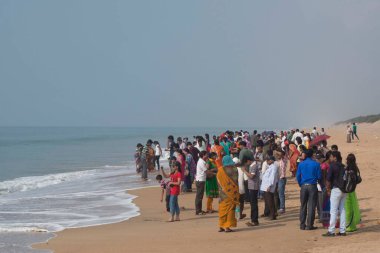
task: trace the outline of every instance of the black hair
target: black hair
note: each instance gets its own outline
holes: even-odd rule
[[[157,175],[156,178],[156,180],[160,180],[160,182],[163,178],[162,175]]]
[[[201,158],[207,154],[207,151],[201,151],[199,154],[200,159]]]
[[[157,141],[152,142],[156,145],[160,143]]]
[[[299,137],[296,137],[296,142],[298,145],[302,144],[302,140],[301,137],[297,136]]]
[[[346,160],[347,164],[347,168],[350,170],[354,170],[356,174],[359,170],[359,169],[356,163],[356,158],[354,154],[350,153],[347,157]]]
[[[341,163],[342,161],[341,153],[338,151],[333,151],[330,153],[332,154],[330,155],[334,157],[338,159],[336,160]]]
[[[259,147],[263,147],[264,146],[264,142],[261,140],[257,140],[257,146]]]
[[[178,161],[177,161],[173,163],[173,167],[176,166],[179,168],[177,169],[179,173],[180,172],[182,171],[181,168],[181,163]]]
[[[168,138],[169,140],[173,140],[174,142],[174,137],[171,135],[169,135]]]
[[[334,144],[334,145],[331,146],[331,149],[336,149],[334,150],[338,151],[338,146]]]
[[[217,155],[217,153],[213,152],[212,151],[209,155],[209,157],[216,157]]]
[[[311,158],[313,156],[314,152],[312,149],[306,149],[304,152],[307,158]]]
[[[247,145],[245,141],[240,141],[239,144],[241,146],[246,147],[246,145]]]
[[[257,134],[257,130],[255,130],[254,129],[253,134]]]
[[[147,144],[152,144],[153,142],[150,138],[147,142]]]
[[[140,143],[138,143],[136,147],[139,148],[143,147],[144,146]]]
[[[215,139],[214,142],[215,145],[219,145],[220,144],[218,139]]]
[[[192,142],[188,142],[187,141],[186,146],[188,146],[191,145],[189,146],[193,145]]]

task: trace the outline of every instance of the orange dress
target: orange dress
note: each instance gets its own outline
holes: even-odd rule
[[[217,155],[217,159],[216,157],[215,163],[218,169],[221,167],[222,167],[222,159],[224,155],[224,148],[220,145],[213,145],[212,149],[211,147],[211,152],[215,152]]]

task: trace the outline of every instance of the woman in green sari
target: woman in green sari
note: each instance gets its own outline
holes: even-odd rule
[[[346,231],[349,232],[353,232],[357,230],[357,229],[356,225],[360,223],[361,219],[361,216],[357,198],[355,191],[352,192],[347,194],[346,203],[345,201],[346,219]],[[349,154],[346,160],[347,168],[355,171],[357,175],[361,175],[358,167],[357,166],[356,162],[356,158],[354,154]]]
[[[208,199],[207,202],[207,213],[211,213],[215,212],[212,207],[213,199],[219,197],[219,189],[216,176],[218,170],[215,161],[216,157],[217,159],[217,154],[213,152],[211,152],[209,156],[210,157],[208,162],[209,166],[208,171],[207,169],[206,189],[206,195]]]

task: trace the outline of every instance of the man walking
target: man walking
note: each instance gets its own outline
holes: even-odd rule
[[[313,230],[317,228],[314,226],[315,212],[317,201],[318,193],[317,184],[321,179],[321,170],[320,165],[316,161],[312,160],[313,152],[310,148],[303,153],[304,159],[299,165],[297,171],[296,176],[298,183],[301,188],[300,197],[301,202],[300,215],[300,230]],[[305,224],[306,220],[308,222]]]
[[[353,123],[352,124],[352,133],[351,131],[352,136],[352,140],[354,140],[354,135],[359,141],[359,138],[357,134],[357,126],[355,122]]]

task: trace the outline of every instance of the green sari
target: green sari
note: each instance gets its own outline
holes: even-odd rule
[[[216,176],[210,177],[212,178],[207,177],[206,182],[206,196],[212,198],[218,198],[219,196],[219,189]],[[210,159],[208,162],[209,166],[209,170],[217,168],[216,165],[213,160]]]
[[[347,196],[345,204],[346,218],[346,231],[348,232],[352,232],[357,230],[357,229],[356,225],[360,223],[361,219],[360,211],[356,194],[355,192],[351,192],[353,193],[348,193]]]

